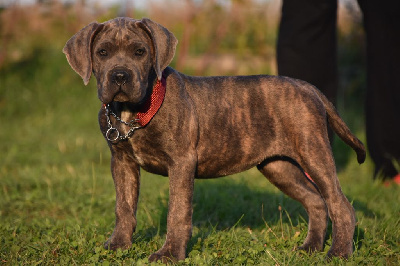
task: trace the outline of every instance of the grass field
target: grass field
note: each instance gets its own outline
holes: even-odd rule
[[[147,257],[163,245],[166,231],[166,216],[168,197],[168,179],[143,172],[138,212],[138,225],[131,250],[105,251],[101,245],[112,232],[114,224],[114,213],[115,195],[109,167],[110,156],[107,146],[98,129],[97,114],[100,104],[97,99],[94,79],[88,87],[84,87],[82,81],[68,66],[60,48],[35,51],[30,58],[0,68],[0,265],[74,264],[131,265],[148,264]],[[201,265],[255,264],[260,265],[315,265],[326,264],[325,255],[331,244],[331,236],[329,230],[324,252],[311,255],[292,251],[293,247],[300,245],[304,239],[307,231],[307,217],[301,205],[285,196],[253,169],[246,172],[220,179],[196,181],[194,201],[193,235],[188,248],[188,258],[178,264]],[[373,165],[369,159],[361,167],[357,164],[355,154],[337,139],[334,144],[334,152],[338,162],[339,178],[344,192],[356,210],[358,222],[354,239],[355,253],[348,261],[335,259],[329,263],[335,265],[398,265],[400,258],[400,186],[383,186],[380,182],[372,180]],[[343,116],[360,138],[365,141],[362,118],[353,108],[347,108]]]

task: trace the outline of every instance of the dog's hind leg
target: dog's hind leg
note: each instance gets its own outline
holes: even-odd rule
[[[340,186],[339,181],[337,177],[335,165],[332,153],[326,140],[325,144],[315,145],[319,143],[315,143],[310,147],[318,147],[318,149],[309,149],[307,156],[302,156],[302,162],[301,164],[305,171],[310,174],[327,206],[329,215],[332,222],[332,245],[327,256],[330,257],[334,256],[346,258],[352,255],[353,247],[353,238],[356,221],[355,213],[354,209],[343,193]]]
[[[328,216],[327,208],[325,203],[315,186],[308,180],[304,173],[296,163],[296,162],[286,157],[275,157],[266,160],[258,166],[258,169],[267,177],[269,181],[290,197],[300,202],[304,207],[309,217],[308,231],[307,236],[303,244],[298,249],[306,250],[307,252],[322,251],[324,243],[327,226]]]

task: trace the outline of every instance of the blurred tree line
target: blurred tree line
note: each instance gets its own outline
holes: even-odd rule
[[[72,2],[63,2],[55,0],[38,0],[32,5],[20,5],[16,4],[3,7],[0,12],[0,68],[11,63],[27,60],[39,52],[43,52],[49,49],[61,49],[66,41],[75,33],[87,24],[93,21],[102,22],[117,16],[130,16],[136,18],[148,17],[163,25],[173,32],[179,40],[177,55],[174,64],[180,71],[186,68],[196,74],[204,74],[221,69],[224,73],[236,74],[241,71],[247,73],[246,68],[254,65],[261,69],[256,72],[271,72],[271,62],[273,61],[278,12],[270,12],[278,5],[273,1],[219,1],[211,0],[197,1],[191,0],[179,1],[169,0],[150,3],[147,11],[135,9],[133,0],[131,5],[116,5],[110,8],[105,8],[97,4],[88,5],[84,0],[80,0]],[[244,61],[245,67],[238,66],[237,60]],[[210,70],[209,66],[213,63],[217,63],[217,67]],[[215,55],[219,55],[219,59],[215,60]]]
[[[13,5],[3,6],[0,10],[0,70],[9,64],[27,60],[50,49],[57,49],[61,52],[62,47],[69,38],[80,29],[92,21],[102,22],[117,16],[128,16],[136,18],[148,17],[163,25],[175,34],[179,41],[177,52],[173,65],[179,70],[191,74],[203,75],[218,74],[276,74],[275,59],[275,46],[280,14],[280,0],[178,0],[148,1],[146,10],[135,9],[135,0],[121,0],[121,4],[106,8],[92,1],[90,5],[84,0],[69,1],[49,0],[37,0],[35,4],[29,5]],[[360,75],[359,65],[362,61],[363,47],[363,36],[361,24],[353,5],[348,5],[341,8],[339,12],[339,57],[340,63],[343,67],[347,82],[349,76],[353,78]],[[344,86],[353,86],[348,84]]]

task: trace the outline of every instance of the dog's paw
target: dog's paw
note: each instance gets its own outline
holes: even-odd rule
[[[173,263],[177,262],[176,258],[175,258],[170,254],[161,254],[158,252],[156,252],[149,256],[149,262],[160,262],[164,264]]]
[[[308,235],[301,246],[295,247],[294,250],[300,250],[304,251],[309,254],[320,251],[323,251],[324,245],[324,237],[323,235],[309,234]]]
[[[104,244],[104,248],[110,250],[117,250],[118,248],[123,249],[123,250],[128,249],[131,247],[132,243],[131,241],[123,241],[119,240],[119,241],[112,237],[110,237]]]
[[[331,260],[334,257],[342,258],[343,259],[347,259],[351,256],[353,252],[352,248],[350,248],[338,249],[332,248],[328,251],[327,256],[327,260]]]
[[[185,249],[183,248],[179,250],[175,250],[163,247],[159,250],[151,255],[150,254],[149,261],[150,262],[155,262],[160,261],[165,264],[170,263],[175,263],[180,260],[184,260],[185,258]]]

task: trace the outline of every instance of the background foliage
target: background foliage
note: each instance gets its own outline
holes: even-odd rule
[[[93,20],[104,21],[119,15],[147,16],[169,28],[179,39],[178,51],[172,65],[180,71],[196,75],[275,74],[275,45],[279,14],[279,1],[175,1],[171,0],[153,3],[148,10],[122,9],[118,6],[107,9],[96,5],[87,7],[82,0],[69,5],[54,1],[28,6],[12,6],[0,10],[0,263],[5,265],[26,264],[147,264],[147,257],[161,246],[165,238],[168,195],[168,179],[143,172],[138,215],[138,226],[131,250],[113,252],[104,250],[101,245],[111,233],[114,225],[114,190],[109,168],[110,155],[106,144],[98,130],[97,113],[100,104],[96,97],[95,81],[85,88],[80,78],[70,68],[61,50],[65,42],[78,30]],[[331,244],[330,231],[327,237],[325,252],[309,256],[291,249],[304,241],[307,229],[307,217],[302,207],[268,183],[256,170],[252,170],[222,179],[196,181],[194,204],[194,225],[193,236],[188,249],[188,258],[179,264],[261,264],[268,265],[317,264],[326,263],[324,257]],[[354,238],[355,252],[348,262],[336,258],[331,264],[379,264],[396,265],[400,259],[399,239],[400,187],[386,186],[372,179],[372,165],[369,159],[360,167],[356,162],[354,153],[339,140],[335,140],[333,146],[343,190],[356,209],[358,224]],[[363,35],[359,17],[349,7],[340,9],[339,36],[340,89],[338,107],[344,119],[361,139],[365,141],[363,111],[364,79]]]

